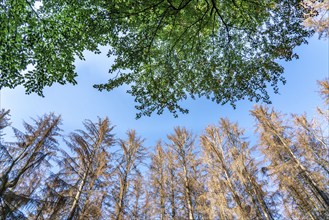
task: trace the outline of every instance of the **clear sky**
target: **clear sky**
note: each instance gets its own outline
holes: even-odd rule
[[[62,127],[65,134],[74,130],[82,128],[82,121],[86,119],[97,120],[97,116],[102,117],[108,116],[115,127],[114,131],[120,139],[125,137],[125,132],[129,129],[136,129],[138,134],[146,139],[145,146],[150,147],[155,145],[159,138],[165,139],[167,134],[173,133],[173,126],[184,126],[199,135],[207,125],[216,123],[220,117],[226,117],[233,121],[238,122],[240,126],[246,129],[246,135],[252,135],[254,128],[254,120],[250,115],[250,111],[255,103],[247,101],[239,101],[235,110],[229,105],[222,106],[205,99],[188,100],[183,103],[183,107],[187,107],[191,112],[186,115],[180,115],[177,119],[167,112],[160,116],[156,114],[136,120],[135,116],[137,111],[134,107],[134,98],[125,92],[128,87],[122,87],[110,92],[100,92],[93,88],[92,84],[106,82],[109,76],[108,72],[112,59],[106,57],[106,48],[102,48],[103,53],[99,55],[85,52],[86,61],[75,61],[78,74],[78,85],[55,85],[44,90],[45,97],[40,97],[35,94],[26,95],[22,86],[15,89],[2,89],[0,108],[11,109],[11,121],[13,126],[20,128],[23,120],[29,121],[30,117],[40,116],[46,113],[53,112],[62,115],[63,123]],[[315,113],[316,106],[323,104],[318,94],[317,80],[321,80],[328,77],[329,68],[328,59],[328,40],[319,40],[315,37],[309,40],[309,44],[298,47],[295,51],[299,54],[300,59],[282,63],[285,69],[284,75],[288,84],[280,86],[280,94],[271,93],[272,107],[284,113],[295,113],[300,114],[305,112],[310,116]]]

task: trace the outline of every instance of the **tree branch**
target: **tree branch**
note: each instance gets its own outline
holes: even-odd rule
[[[34,13],[38,18],[38,19],[42,19],[39,17],[39,15],[35,10],[34,8],[28,0],[25,0],[26,4],[27,3]]]
[[[172,0],[167,0],[168,4],[169,2],[170,7],[174,9],[175,10],[181,10],[185,8],[192,0],[188,0],[188,1],[184,3],[183,4],[184,0],[181,1],[179,6],[178,7],[178,8],[173,5],[171,1]]]
[[[215,0],[212,0],[213,8],[213,10],[214,8],[217,15],[218,15],[225,27],[227,33],[228,43],[230,43],[231,39],[231,37],[229,33],[229,29],[228,25],[225,21],[220,13],[218,8],[217,7]]]

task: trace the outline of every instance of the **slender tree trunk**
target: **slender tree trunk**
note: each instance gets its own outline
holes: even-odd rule
[[[248,180],[251,185],[253,192],[254,195],[251,194],[251,195],[254,201],[254,196],[256,196],[257,201],[262,211],[262,213],[265,217],[268,220],[274,220],[274,219],[271,212],[268,207],[265,201],[264,200],[263,194],[261,191],[260,187],[257,183],[253,176],[248,172],[246,168],[245,167],[245,171],[247,175]],[[256,206],[256,201],[254,203]]]
[[[9,177],[8,177],[10,173],[16,164],[20,159],[25,157],[24,154],[26,155],[26,153],[24,149],[15,160],[13,160],[10,166],[6,171],[1,177],[0,195],[0,197],[2,197],[4,193],[10,184],[9,179]]]
[[[317,184],[309,174],[306,168],[301,164],[299,160],[287,145],[283,141],[281,137],[279,137],[281,141],[285,146],[285,147],[289,152],[289,153],[293,158],[295,162],[298,166],[302,172],[302,174],[306,180],[310,185],[312,188],[316,190],[316,191],[320,196],[325,204],[324,208],[329,209],[329,199],[328,195],[319,188]]]
[[[183,168],[184,170],[184,182],[186,198],[187,205],[188,211],[188,219],[190,220],[194,220],[194,216],[192,202],[192,198],[190,188],[190,184],[187,172],[187,171],[185,164]]]
[[[171,208],[171,218],[174,219],[176,218],[176,207],[175,200],[176,198],[175,193],[174,176],[174,172],[173,174],[171,170],[170,175],[170,187],[171,195],[170,193],[171,200],[170,198],[171,202],[170,200]]]
[[[310,207],[310,204],[305,199],[305,197],[302,197],[301,193],[293,186],[289,186],[289,189],[294,197],[295,198],[300,202],[297,203],[299,208],[302,212],[303,213],[307,213],[308,216],[309,214],[310,219],[315,220],[315,218],[311,212],[309,211]]]
[[[245,219],[246,216],[245,215],[244,209],[242,205],[241,200],[238,194],[236,193],[237,191],[233,185],[231,179],[230,175],[228,173],[228,169],[226,166],[225,161],[223,161],[224,155],[222,147],[219,148],[221,152],[219,153],[218,151],[214,150],[214,153],[217,154],[218,160],[221,163],[226,180],[231,191],[233,195],[233,198],[236,203],[238,206],[241,213],[242,214],[241,219]]]
[[[77,192],[74,198],[74,200],[69,212],[69,214],[67,220],[72,220],[74,217],[75,212],[78,205],[78,202],[79,200],[84,186],[87,178],[87,174],[89,169],[87,169],[87,170],[84,174],[83,178],[80,184]]]
[[[121,181],[120,186],[119,199],[118,203],[116,207],[116,220],[123,220],[123,212],[125,207],[124,206],[124,198],[126,194],[127,186],[127,177],[125,176]]]
[[[163,184],[161,184],[160,193],[160,214],[161,212],[160,216],[161,214],[160,218],[161,220],[165,220],[165,193],[163,188]]]
[[[93,182],[89,188],[87,193],[86,198],[82,206],[82,210],[80,215],[78,219],[81,220],[83,220],[85,217],[85,213],[87,208],[88,209],[87,205],[88,205],[90,197],[90,194],[94,184],[94,179]]]
[[[276,128],[269,125],[269,126],[273,133],[280,141],[283,146],[288,152],[295,162],[300,169],[302,171],[305,178],[309,183],[316,191],[319,194],[326,206],[325,208],[329,209],[329,199],[328,195],[321,190],[313,179],[308,173],[307,169],[301,164],[299,160],[291,150],[286,141],[276,130]]]

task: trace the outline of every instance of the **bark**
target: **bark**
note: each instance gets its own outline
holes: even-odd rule
[[[185,165],[184,167],[184,180],[185,196],[187,205],[188,213],[188,219],[190,220],[194,220],[194,213],[192,203],[192,198],[190,186],[190,181],[188,175],[187,169]]]
[[[78,203],[80,199],[81,194],[83,190],[83,188],[86,182],[88,173],[89,172],[88,170],[90,169],[87,169],[87,170],[84,174],[83,178],[80,184],[77,192],[74,198],[73,202],[69,211],[69,212],[67,220],[72,220],[74,218],[76,210],[78,206]]]

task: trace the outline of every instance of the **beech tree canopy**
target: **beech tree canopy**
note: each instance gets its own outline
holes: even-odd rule
[[[136,107],[139,111],[138,117],[156,112],[160,115],[166,108],[176,116],[179,111],[185,113],[189,111],[181,106],[181,101],[188,98],[205,97],[221,104],[229,103],[233,105],[237,100],[246,99],[258,101],[270,102],[267,87],[271,87],[277,92],[279,83],[284,83],[283,68],[277,61],[282,60],[288,61],[299,56],[292,50],[297,46],[306,42],[306,38],[313,34],[302,26],[303,15],[307,9],[301,5],[299,0],[262,0],[258,1],[228,0],[155,0],[150,1],[132,0],[93,1],[63,0],[42,1],[39,8],[35,7],[36,0],[19,0],[13,1],[5,0],[0,2],[0,77],[0,89],[6,87],[13,88],[22,84],[28,93],[36,92],[41,96],[44,87],[57,83],[63,84],[68,83],[76,84],[76,75],[74,61],[76,57],[83,59],[83,51],[88,50],[99,54],[98,45],[110,45],[108,56],[116,58],[110,69],[109,81],[93,86],[100,90],[111,90],[124,84],[130,85],[128,92],[135,97]]]

